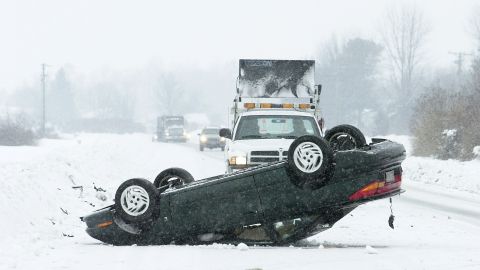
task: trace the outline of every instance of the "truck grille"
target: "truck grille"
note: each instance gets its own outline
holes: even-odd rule
[[[172,135],[175,136],[179,136],[183,135],[183,129],[181,128],[171,128],[173,129],[169,129],[169,133],[172,137]]]
[[[279,151],[251,151],[250,154],[250,164],[260,164],[274,162],[280,161],[286,159],[288,154],[288,151],[282,151],[281,156]]]
[[[251,151],[251,155],[254,156],[278,156],[279,151]]]

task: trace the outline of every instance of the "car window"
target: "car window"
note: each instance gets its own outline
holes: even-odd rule
[[[204,129],[202,132],[202,134],[214,135],[218,135],[219,133],[219,129]]]

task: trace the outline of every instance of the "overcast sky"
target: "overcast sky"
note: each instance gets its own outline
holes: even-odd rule
[[[449,51],[473,51],[474,45],[468,29],[472,11],[479,1],[469,0],[425,0],[421,1],[343,0],[310,1],[306,0],[284,1],[275,0],[269,1],[251,0],[225,1],[160,1],[80,0],[76,1],[62,0],[0,0],[0,91],[9,91],[22,84],[32,82],[39,79],[41,63],[48,63],[53,71],[65,64],[70,64],[79,72],[87,74],[107,69],[133,70],[151,63],[160,63],[169,68],[179,68],[190,66],[207,68],[213,65],[222,65],[238,58],[311,58],[318,50],[319,45],[334,33],[339,37],[359,36],[376,39],[383,12],[393,3],[403,2],[416,5],[423,12],[432,29],[427,46],[428,56],[434,66],[451,66],[454,60]]]

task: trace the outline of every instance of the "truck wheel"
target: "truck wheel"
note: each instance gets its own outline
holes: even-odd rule
[[[187,171],[181,168],[169,168],[159,173],[155,179],[153,184],[155,188],[160,189],[160,192],[162,192],[170,187],[186,184],[193,182],[194,180],[193,176]]]
[[[366,145],[366,141],[365,137],[361,131],[357,128],[353,126],[349,125],[340,125],[327,130],[324,137],[334,151],[339,151],[350,150],[362,147]]]
[[[294,172],[291,176],[292,181],[297,185],[301,187],[310,186],[315,186],[317,187],[329,180],[332,175],[333,167],[332,165],[333,161],[333,152],[330,148],[325,140],[319,137],[310,135],[306,135],[298,138],[293,142],[289,148],[287,161],[291,172]]]
[[[115,209],[122,219],[128,222],[139,223],[145,222],[151,219],[155,210],[158,206],[158,192],[152,183],[145,179],[135,178],[126,181],[120,185],[115,194]]]

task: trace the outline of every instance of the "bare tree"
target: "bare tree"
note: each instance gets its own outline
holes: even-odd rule
[[[480,99],[480,55],[479,57],[480,49],[480,6],[477,6],[473,11],[470,20],[470,31],[477,44],[476,43],[477,48],[477,52],[474,56],[472,63],[472,84],[471,88],[478,98]]]
[[[155,94],[158,101],[157,103],[159,106],[158,111],[162,113],[171,114],[176,114],[181,113],[182,105],[181,99],[183,95],[183,92],[178,83],[174,75],[170,73],[165,73],[158,79],[157,84],[153,90]]]
[[[393,83],[400,92],[400,97],[409,99],[412,95],[415,87],[413,82],[418,71],[418,67],[422,59],[421,49],[424,43],[429,30],[424,19],[422,12],[414,7],[401,6],[403,7],[388,9],[381,31],[382,38],[387,55],[392,65],[392,75]]]
[[[477,6],[473,9],[472,14],[470,17],[470,24],[469,31],[473,36],[477,42],[477,46],[480,46],[480,6]]]

